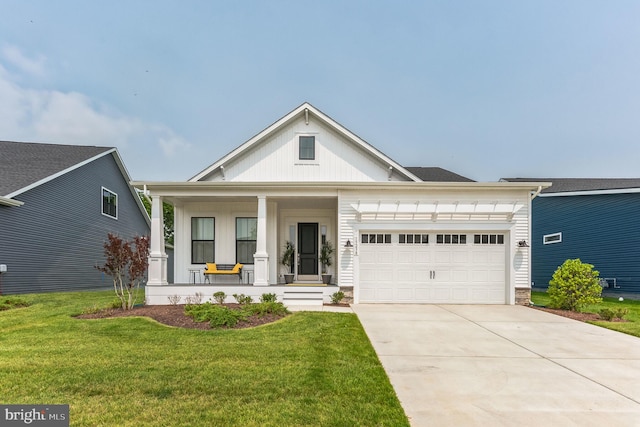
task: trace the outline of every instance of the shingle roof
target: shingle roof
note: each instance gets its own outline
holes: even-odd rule
[[[599,191],[625,189],[640,188],[640,178],[502,178],[501,181],[518,182],[551,182],[552,186],[543,190],[542,193],[559,193],[568,192],[591,191]]]
[[[473,180],[439,167],[404,167],[423,181],[438,182],[474,182]]]
[[[49,144],[0,141],[0,196],[6,196],[35,183],[89,159],[113,149],[106,147]]]

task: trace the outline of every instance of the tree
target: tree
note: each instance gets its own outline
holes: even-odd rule
[[[567,259],[554,273],[552,279],[549,283],[549,287],[547,292],[550,296],[550,307],[557,308],[573,311],[579,311],[587,305],[592,304],[596,304],[602,301],[601,295],[602,289],[598,281],[599,272],[593,269],[594,265],[582,263],[580,259]]]
[[[104,245],[105,264],[101,266],[95,266],[96,269],[112,277],[115,292],[125,310],[133,308],[136,301],[140,285],[144,279],[148,267],[149,245],[149,239],[145,236],[136,236],[131,241],[127,241],[110,232]]]
[[[168,203],[163,202],[163,212],[164,234],[164,238],[166,243],[173,245],[174,243],[174,206]],[[151,201],[140,192],[138,192],[139,197],[145,208],[149,216],[151,216]]]

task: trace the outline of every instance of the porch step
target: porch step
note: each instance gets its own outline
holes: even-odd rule
[[[323,291],[312,291],[296,290],[294,291],[284,291],[283,298],[283,303],[288,306],[298,306],[302,305],[311,306],[323,306]]]

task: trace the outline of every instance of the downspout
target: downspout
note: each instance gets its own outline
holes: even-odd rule
[[[530,243],[528,253],[529,275],[528,279],[530,284],[530,288],[532,289],[531,273],[532,269],[532,252],[533,248],[532,233],[532,222],[530,219],[528,226],[528,239]],[[537,190],[533,193],[532,193],[528,204],[529,214],[530,218],[533,219],[532,212],[532,201],[540,194],[542,190],[542,186],[538,186]],[[530,298],[529,305],[533,306],[534,304]]]

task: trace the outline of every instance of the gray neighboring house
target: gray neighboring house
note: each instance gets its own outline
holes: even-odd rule
[[[7,271],[0,274],[0,286],[3,294],[10,294],[95,289],[112,286],[111,279],[93,267],[104,262],[103,245],[109,231],[127,239],[137,235],[149,235],[151,221],[130,182],[130,177],[116,149],[107,147],[48,144],[0,141],[0,265],[5,265]]]

